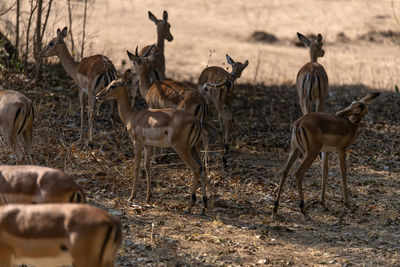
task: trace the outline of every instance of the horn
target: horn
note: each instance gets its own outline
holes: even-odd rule
[[[154,44],[141,56],[144,57],[148,56],[148,55],[152,49],[155,45]]]
[[[138,46],[136,46],[135,55],[136,56],[138,57],[139,56],[138,53]]]

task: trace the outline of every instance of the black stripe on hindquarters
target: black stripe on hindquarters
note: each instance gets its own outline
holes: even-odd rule
[[[113,229],[112,225],[111,227],[110,225],[107,230],[106,236],[101,248],[100,253],[100,263],[102,262],[104,255],[105,248],[107,244],[109,239],[110,239],[111,233]]]
[[[21,133],[24,128],[26,122],[27,116],[25,115],[23,120],[23,124],[22,122],[21,126],[18,131],[17,134],[18,135]],[[23,110],[23,108],[20,109]]]
[[[104,72],[103,74],[102,74],[98,77],[96,81],[94,89],[95,88],[97,88],[98,87],[100,83],[104,76],[105,77],[106,76]]]

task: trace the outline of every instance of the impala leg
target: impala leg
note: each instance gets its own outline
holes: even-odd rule
[[[196,190],[198,186],[199,177],[201,172],[205,172],[204,171],[203,165],[198,163],[189,150],[185,149],[175,148],[176,151],[181,158],[186,164],[187,166],[191,168],[193,173],[192,178],[191,200],[188,207],[185,211],[185,213],[190,213],[192,208],[194,205],[196,201]]]
[[[201,137],[204,148],[204,165],[207,170],[208,170],[208,157],[209,141],[209,136],[207,132],[205,131],[203,131]]]
[[[325,194],[326,186],[328,171],[329,153],[330,152],[322,152],[322,186],[321,197],[320,202],[321,200],[321,204],[325,209]]]
[[[280,185],[279,185],[277,194],[275,199],[273,211],[273,218],[276,219],[276,217],[278,209],[280,196],[282,192],[284,184],[291,168],[296,161],[298,157],[299,152],[298,149],[296,149],[290,151],[289,157],[285,165],[285,167],[281,177]]]
[[[84,114],[85,104],[84,97],[84,93],[82,89],[80,89],[79,92],[80,108],[81,106],[80,115],[80,133],[79,142],[81,142],[83,137],[83,128]]]
[[[89,128],[89,141],[92,142],[93,134],[93,127],[94,115],[94,111],[95,99],[92,92],[89,92],[88,96],[89,108],[88,114]]]
[[[151,171],[151,161],[152,151],[153,147],[149,146],[145,146],[144,148],[145,162],[145,167],[147,183],[147,191],[146,200],[148,204],[150,202],[151,194],[151,183],[150,179]]]
[[[200,181],[202,194],[203,202],[203,206],[202,213],[200,214],[204,215],[207,208],[207,200],[208,202],[206,191],[206,170],[203,166],[202,162],[199,155],[198,149],[195,145],[191,150],[191,153],[193,157],[196,161],[200,167]]]
[[[314,150],[316,151],[307,151],[305,157],[305,158],[298,169],[295,174],[298,193],[299,199],[299,206],[301,211],[306,218],[308,218],[308,216],[305,210],[304,197],[302,186],[302,180],[305,173],[311,165],[317,156],[318,156],[319,150]]]
[[[140,178],[139,174],[141,158],[141,154],[143,149],[143,144],[142,144],[138,142],[134,142],[135,152],[134,174],[133,181],[132,189],[131,194],[128,200],[128,201],[132,201],[136,196],[137,191],[138,187],[139,180]]]
[[[346,151],[339,151],[339,163],[341,172],[342,180],[342,187],[344,202],[345,206],[349,208],[350,204],[348,197],[347,182],[347,176],[346,157]]]
[[[24,146],[25,148],[29,164],[35,164],[35,161],[33,157],[32,156],[32,129],[30,128],[26,129],[25,130],[23,133]]]
[[[5,133],[5,136],[6,142],[8,146],[11,150],[15,157],[17,166],[18,165],[20,165],[24,163],[24,155],[22,150],[16,139],[16,136],[12,134],[12,130],[9,130],[11,131]]]

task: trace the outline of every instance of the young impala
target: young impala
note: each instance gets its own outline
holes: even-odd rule
[[[63,31],[57,30],[57,36],[50,41],[48,45],[41,50],[37,56],[44,57],[58,56],[65,70],[74,80],[78,87],[81,111],[80,112],[81,121],[80,128],[80,136],[79,141],[82,141],[83,131],[83,121],[85,106],[84,94],[88,94],[88,100],[89,108],[88,112],[89,122],[89,141],[92,141],[94,112],[95,96],[98,91],[106,86],[113,80],[117,78],[116,70],[112,62],[106,57],[100,54],[83,58],[80,62],[76,62],[72,57],[63,39],[67,36],[67,27],[64,27]]]
[[[129,103],[127,84],[129,82],[120,77],[111,83],[97,94],[97,99],[100,101],[112,99],[116,99],[118,104],[119,115],[126,128],[134,146],[135,152],[135,164],[132,190],[128,201],[133,200],[136,196],[139,179],[139,171],[142,151],[144,147],[145,161],[145,168],[147,180],[147,195],[146,199],[149,203],[151,195],[150,185],[150,161],[152,153],[152,147],[172,147],[186,164],[193,172],[191,201],[186,212],[190,212],[196,201],[196,194],[197,184],[200,178],[204,206],[202,212],[203,215],[207,207],[207,203],[205,173],[204,167],[199,156],[198,147],[199,138],[202,133],[202,125],[201,121],[189,112],[181,109],[158,109],[134,110]]]
[[[322,160],[323,164],[322,173],[322,183],[321,204],[325,207],[325,190],[328,171],[328,157],[330,152],[338,152],[340,168],[342,177],[342,185],[344,204],[348,207],[350,203],[348,198],[347,187],[346,154],[349,147],[356,139],[359,126],[361,120],[367,112],[367,104],[379,95],[379,93],[370,93],[362,99],[353,103],[348,107],[336,113],[335,115],[326,113],[311,113],[304,115],[294,122],[292,128],[291,143],[291,147],[288,160],[285,166],[274,204],[273,217],[275,218],[278,210],[279,200],[285,181],[291,168],[301,153],[304,159],[295,173],[298,195],[300,200],[299,205],[302,213],[308,218],[305,208],[302,187],[302,180],[305,173],[311,165],[320,152],[322,152]]]
[[[12,204],[0,206],[0,267],[10,267],[19,264],[31,264],[37,266],[64,266],[72,263],[74,267],[114,267],[114,259],[122,240],[121,225],[120,221],[97,208],[84,204],[67,204]]]
[[[231,74],[222,68],[215,66],[205,68],[200,75],[198,81],[198,89],[208,103],[212,102],[217,110],[220,128],[222,132],[221,141],[225,150],[223,157],[223,161],[226,169],[227,162],[226,161],[226,155],[229,150],[229,137],[232,121],[232,113],[231,100],[236,79],[240,78],[242,72],[248,65],[248,59],[243,63],[234,61],[227,53],[226,56],[227,61],[232,67]],[[210,86],[206,86],[204,85],[210,84]]]
[[[159,49],[155,46],[151,46],[142,56],[138,56],[138,49],[136,48],[135,55],[127,51],[129,57],[133,64],[133,70],[139,78],[139,86],[142,97],[146,100],[147,104],[153,109],[166,108],[174,108],[183,109],[195,115],[202,123],[206,128],[202,135],[202,139],[205,150],[205,161],[207,165],[208,136],[207,133],[212,128],[206,123],[207,117],[207,106],[201,94],[195,89],[183,83],[175,81],[159,81],[156,77],[154,84],[151,84],[150,78],[151,62],[157,57],[158,51],[150,55],[150,53],[154,48],[155,52]]]
[[[84,194],[82,190],[70,176],[60,170],[51,168],[25,165],[23,166],[10,166],[2,165],[0,168],[0,205],[14,203],[53,203],[72,202],[79,203],[86,202]]]
[[[34,115],[34,109],[32,103],[33,102],[21,93],[16,91],[0,89],[0,127],[5,138],[7,144],[15,157],[17,164],[24,164],[24,153],[19,144],[19,139],[23,139],[23,144],[28,161],[29,164],[33,163],[31,147],[32,147],[32,138]]]
[[[311,41],[303,35],[301,33],[297,33],[299,40],[304,43],[310,48],[310,54],[311,62],[305,64],[299,71],[297,75],[296,84],[297,89],[299,96],[300,104],[303,115],[311,112],[311,105],[315,102],[316,112],[323,111],[323,107],[325,98],[328,90],[328,77],[322,65],[316,62],[318,57],[323,57],[325,52],[322,48],[322,35],[318,33],[317,39]]]

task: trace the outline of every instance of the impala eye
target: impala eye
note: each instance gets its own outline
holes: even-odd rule
[[[49,46],[53,46],[54,44],[54,42],[52,40],[49,44]]]

